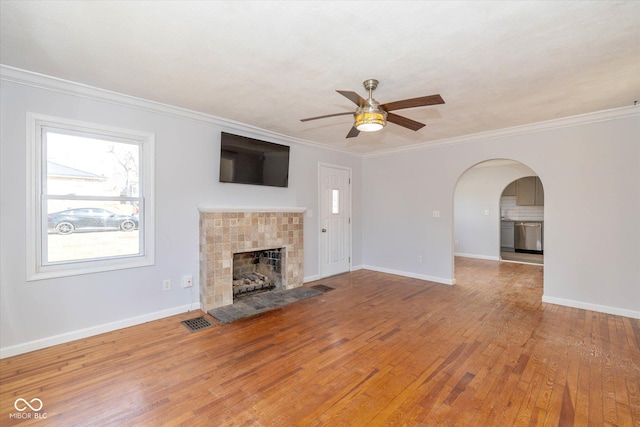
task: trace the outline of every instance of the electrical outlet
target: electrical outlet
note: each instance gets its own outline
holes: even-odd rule
[[[171,281],[170,279],[166,279],[164,280],[163,281],[163,290],[167,291],[171,289]]]
[[[422,256],[420,255],[417,256],[417,261],[418,263],[422,263]]]
[[[432,212],[432,216],[435,218],[440,217],[440,212],[439,210],[435,210]]]
[[[185,275],[187,276],[183,276],[182,280],[182,284],[183,288],[193,287],[193,276],[189,275]]]

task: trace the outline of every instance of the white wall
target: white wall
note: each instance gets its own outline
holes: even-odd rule
[[[493,162],[489,161],[476,166],[465,172],[460,178],[455,189],[454,202],[454,245],[456,255],[488,259],[499,260],[500,252],[500,197],[505,187],[513,181],[521,177],[536,175],[534,171],[520,163],[490,166]]]
[[[366,187],[363,197],[363,256],[365,264],[375,269],[451,283],[454,279],[453,240],[453,202],[457,180],[469,167],[489,159],[512,159],[529,166],[543,181],[545,192],[545,242],[544,301],[636,317],[640,317],[640,179],[640,108],[629,107],[618,112],[606,112],[496,133],[494,137],[478,136],[449,141],[426,148],[366,158],[363,173]],[[432,217],[432,210],[440,210],[440,218]],[[422,255],[422,263],[417,262],[417,255]]]
[[[318,233],[318,163],[323,162],[352,168],[354,181],[353,218],[353,264],[361,264],[361,208],[359,195],[362,191],[361,158],[279,138],[246,128],[223,127],[226,122],[106,93],[80,88],[82,97],[67,92],[76,89],[73,85],[38,78],[36,84],[51,85],[56,91],[2,80],[0,90],[1,103],[0,176],[1,211],[0,228],[0,352],[5,356],[181,312],[198,307],[199,238],[197,206],[239,206],[308,207],[315,215],[305,218],[305,278],[316,278],[319,272]],[[156,261],[154,266],[54,279],[26,282],[26,273],[26,119],[26,112],[36,113],[156,133]],[[292,146],[289,189],[218,183],[219,141],[221,129]],[[183,289],[178,285],[184,274],[193,274],[196,281],[192,289]],[[162,279],[172,279],[173,285],[170,291],[162,291]],[[93,98],[97,95],[111,100],[107,102]]]

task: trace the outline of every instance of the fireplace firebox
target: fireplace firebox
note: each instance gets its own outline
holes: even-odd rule
[[[282,289],[282,278],[283,248],[273,248],[275,249],[237,253],[233,254],[233,296],[234,300],[241,297],[272,290],[278,290]]]

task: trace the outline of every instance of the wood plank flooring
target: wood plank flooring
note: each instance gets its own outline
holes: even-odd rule
[[[540,264],[544,264],[544,256],[540,254],[534,254],[524,253],[512,252],[500,251],[500,258],[505,261],[513,261],[527,263]]]
[[[364,270],[333,277],[316,282],[336,288],[325,294],[246,320],[190,333],[180,322],[202,314],[198,312],[180,315],[6,359],[0,361],[0,425],[95,426],[383,426],[640,426],[640,321],[633,319],[542,303],[542,266],[459,258],[455,260],[457,285],[451,286]],[[10,418],[17,398],[42,400],[46,420],[20,420]]]

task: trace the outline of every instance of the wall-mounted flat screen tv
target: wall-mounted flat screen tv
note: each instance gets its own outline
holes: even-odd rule
[[[260,185],[282,187],[288,187],[289,157],[290,147],[247,137],[221,132],[221,141],[220,172],[219,182]]]

